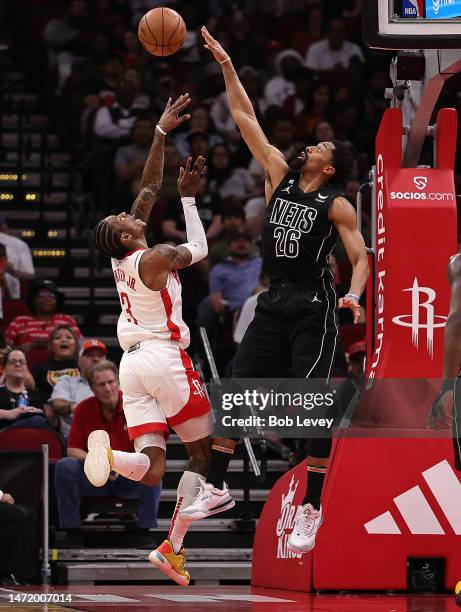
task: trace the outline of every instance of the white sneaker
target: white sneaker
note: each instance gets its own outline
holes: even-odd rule
[[[88,479],[94,486],[99,487],[105,485],[109,477],[111,470],[111,463],[109,458],[112,454],[110,446],[110,441],[108,433],[104,430],[95,430],[90,433],[87,441],[88,451],[84,464],[84,470]]]
[[[235,503],[230,494],[227,486],[224,482],[222,489],[218,489],[200,477],[200,488],[199,492],[190,505],[183,509],[178,514],[178,518],[187,521],[193,522],[230,509],[234,507]]]
[[[315,544],[316,535],[322,523],[322,509],[318,510],[314,509],[310,503],[299,507],[297,513],[293,530],[289,537],[287,544],[288,549],[297,553],[306,553],[310,551],[314,548]]]

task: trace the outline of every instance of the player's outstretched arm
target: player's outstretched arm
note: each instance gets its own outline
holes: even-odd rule
[[[224,78],[231,112],[234,120],[241,131],[242,136],[253,155],[270,176],[273,185],[278,185],[288,171],[288,166],[282,153],[270,144],[257,119],[251,102],[232,64],[230,57],[220,44],[211,35],[206,28],[202,27],[202,35],[205,41],[205,46],[213,55],[216,60],[220,63]]]
[[[352,266],[352,275],[350,287],[348,294],[339,300],[338,308],[351,308],[354,318],[354,323],[358,322],[360,315],[359,299],[365,287],[369,273],[368,260],[364,241],[362,235],[358,229],[355,210],[348,200],[342,197],[336,198],[331,207],[329,216],[330,220],[335,226],[341,238],[350,262]]]
[[[178,187],[184,212],[188,242],[177,247],[166,244],[158,244],[144,253],[140,262],[140,274],[143,281],[149,288],[156,290],[164,288],[166,280],[166,274],[172,270],[186,267],[203,259],[208,255],[208,249],[206,235],[195,204],[195,196],[199,188],[201,179],[206,173],[205,159],[200,155],[192,167],[192,157],[187,158],[185,166],[180,168],[180,172],[178,180]]]
[[[187,114],[180,116],[179,114],[190,104],[190,98],[188,93],[181,95],[173,104],[170,97],[167,103],[164,111],[155,130],[155,134],[143,172],[141,182],[141,190],[131,208],[131,213],[134,217],[147,222],[149,216],[156,199],[157,194],[161,187],[163,177],[164,155],[164,146],[166,134],[174,129],[182,123],[191,117]]]

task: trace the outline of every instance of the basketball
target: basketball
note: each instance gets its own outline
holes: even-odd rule
[[[139,39],[146,51],[155,56],[166,56],[171,55],[177,52],[183,44],[187,33],[186,27],[183,19],[177,12],[169,8],[159,7],[148,11],[140,21],[138,28],[138,35]]]

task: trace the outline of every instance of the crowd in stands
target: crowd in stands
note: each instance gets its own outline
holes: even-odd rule
[[[363,49],[360,39],[360,0],[278,0],[161,0],[74,0],[60,4],[40,34],[47,54],[48,88],[55,92],[61,135],[83,175],[82,185],[92,193],[99,216],[129,209],[140,188],[140,180],[156,124],[168,98],[187,92],[191,94],[190,120],[166,139],[163,185],[147,226],[150,244],[163,241],[179,244],[187,240],[177,189],[178,169],[188,156],[205,155],[209,169],[196,198],[209,243],[209,257],[182,272],[184,318],[193,331],[192,357],[201,358],[196,332],[199,324],[207,330],[222,375],[230,373],[234,353],[252,317],[258,293],[267,289],[259,245],[261,224],[265,209],[263,169],[251,155],[232,119],[220,68],[203,47],[199,28],[204,23],[230,54],[266,135],[290,162],[305,145],[338,138],[347,142],[355,154],[355,170],[344,191],[354,204],[359,185],[364,182],[373,159],[373,138],[386,105],[383,89],[390,85],[388,76],[389,54]],[[79,495],[91,486],[83,475],[82,462],[86,453],[86,438],[92,426],[108,430],[113,449],[130,450],[122,412],[117,367],[107,359],[107,347],[98,339],[85,339],[73,318],[65,314],[64,297],[55,283],[45,279],[34,280],[35,270],[27,244],[12,235],[6,218],[0,218],[0,286],[4,305],[24,294],[30,312],[12,318],[0,339],[1,370],[0,405],[0,432],[11,427],[52,428],[67,442],[67,456],[56,465],[55,478],[61,526],[77,536],[80,524]],[[151,57],[138,42],[137,27],[141,15],[159,5],[172,7],[183,16],[189,33],[181,50],[172,57]],[[364,309],[359,325],[354,328],[349,311],[340,313],[341,333],[334,374],[361,379],[364,354],[365,316]],[[139,499],[139,527],[154,527],[160,488],[143,486],[120,477],[113,477],[103,491]],[[347,292],[351,270],[341,243],[329,258],[339,298]],[[368,226],[366,212],[363,225],[366,234]]]
[[[348,142],[357,160],[345,191],[354,203],[357,191],[366,178],[373,156],[373,138],[386,105],[384,90],[389,84],[388,71],[389,55],[363,49],[360,38],[360,1],[346,0],[330,3],[308,0],[232,1],[220,0],[198,3],[188,0],[98,1],[74,0],[67,5],[67,12],[47,21],[42,36],[47,49],[49,73],[63,119],[63,130],[83,168],[86,187],[92,192],[100,215],[129,209],[136,194],[156,122],[168,98],[187,91],[191,94],[190,120],[166,140],[164,182],[149,221],[148,234],[151,243],[166,241],[178,244],[186,240],[176,185],[178,169],[188,155],[205,155],[209,169],[197,199],[199,213],[206,229],[210,252],[208,259],[182,272],[185,321],[195,330],[198,321],[205,324],[216,347],[224,337],[224,357],[217,362],[221,373],[227,372],[235,347],[232,338],[240,309],[260,284],[259,236],[264,209],[264,172],[247,148],[231,116],[220,68],[203,47],[199,26],[207,24],[229,53],[269,140],[291,161],[306,144],[338,138]],[[137,19],[145,11],[160,5],[176,9],[184,18],[189,32],[181,51],[170,57],[152,57],[143,49],[136,36]],[[351,270],[340,244],[333,254],[339,268],[334,281],[339,290],[347,289]],[[363,334],[363,329],[353,332],[347,330],[336,367],[337,374],[345,374],[344,349]],[[245,229],[239,239],[230,239],[235,229]],[[235,250],[249,250],[248,256],[235,255]],[[193,335],[193,352],[197,353],[197,339]],[[369,226],[366,215],[363,224],[365,233]],[[351,319],[342,322],[350,327]]]

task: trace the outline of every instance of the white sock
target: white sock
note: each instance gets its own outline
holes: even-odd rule
[[[112,467],[114,471],[127,478],[134,481],[140,481],[147,472],[150,466],[150,460],[147,454],[135,452],[127,452],[112,450],[113,459],[114,459]]]
[[[190,522],[181,521],[178,517],[178,514],[181,509],[190,505],[194,497],[198,494],[200,486],[200,474],[189,471],[185,471],[182,476],[178,485],[177,494],[177,502],[172,520],[168,537],[173,546],[173,549],[176,554],[181,550],[184,538],[190,524]]]

